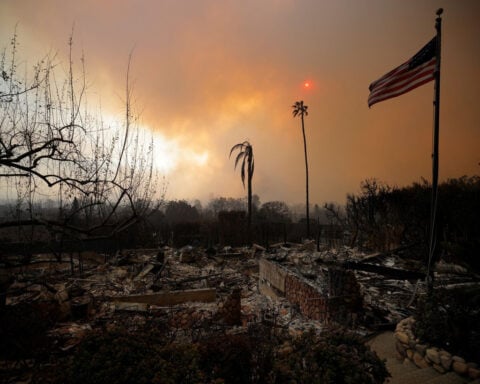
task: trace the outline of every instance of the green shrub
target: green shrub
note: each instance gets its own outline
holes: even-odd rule
[[[453,354],[459,355],[471,361],[480,362],[480,290],[477,288],[464,288],[455,290],[436,289],[428,296],[419,302],[415,316],[416,320],[414,332],[416,336],[425,342],[443,348]]]

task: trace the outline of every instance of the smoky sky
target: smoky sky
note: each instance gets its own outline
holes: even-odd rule
[[[121,118],[128,58],[132,56],[131,73],[136,110],[140,117],[140,124],[154,134],[156,163],[168,182],[167,199],[207,199],[214,196],[241,197],[246,193],[228,151],[235,144],[248,139],[253,147],[255,159],[254,191],[262,201],[280,200],[292,203],[304,201],[305,177],[303,145],[300,120],[292,117],[292,104],[301,99],[309,107],[305,122],[309,161],[311,202],[321,204],[327,201],[344,202],[346,194],[357,192],[362,179],[375,177],[391,185],[403,186],[424,178],[430,181],[433,116],[433,81],[405,95],[367,108],[368,84],[407,60],[435,35],[435,10],[444,7],[441,85],[440,153],[440,179],[479,174],[480,112],[476,101],[480,91],[480,26],[477,20],[480,9],[479,1],[349,0],[254,0],[137,0],[72,1],[68,0],[3,0],[0,4],[0,28],[3,46],[7,46],[16,25],[22,59],[32,63],[47,52],[55,52],[60,63],[66,61],[68,39],[73,30],[75,59],[85,55],[90,106],[101,102],[103,112],[111,118]],[[306,80],[312,84],[308,90],[302,86]]]

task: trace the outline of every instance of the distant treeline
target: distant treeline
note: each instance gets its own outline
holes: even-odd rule
[[[426,256],[429,238],[431,203],[431,185],[425,180],[403,187],[393,187],[374,179],[362,181],[359,193],[347,195],[345,205],[326,204],[322,207],[315,206],[311,221],[313,230],[312,237],[329,246],[347,245],[367,251],[387,251],[399,248],[407,248],[411,256],[421,259]],[[478,254],[480,247],[480,176],[465,176],[440,183],[439,189],[436,219],[437,226],[436,257],[449,261],[463,262],[480,269],[480,258]],[[184,201],[169,201],[162,210],[149,218],[149,222],[156,231],[157,239],[180,245],[191,244],[217,244],[238,245],[246,243],[246,210],[240,207],[219,205],[217,212],[210,206],[204,209]],[[254,206],[252,234],[251,241],[267,246],[275,242],[297,242],[304,240],[306,223],[304,218],[294,219],[287,203],[275,201]]]
[[[107,249],[117,250],[123,248],[173,246],[179,247],[187,245],[209,247],[246,245],[250,243],[257,243],[266,247],[276,242],[300,242],[306,239],[306,219],[292,213],[292,209],[283,201],[271,201],[260,204],[259,197],[254,197],[251,235],[247,234],[246,199],[215,198],[204,208],[199,201],[193,203],[182,200],[168,201],[145,217],[109,239],[91,241],[88,236],[70,236],[65,235],[52,237],[47,227],[36,226],[36,238],[30,240],[44,251],[46,242],[57,251],[60,241],[71,248],[72,244],[80,244],[83,249],[98,248],[103,252]],[[407,247],[409,254],[421,259],[426,255],[430,225],[431,185],[425,180],[401,188],[389,186],[374,179],[362,181],[359,193],[347,195],[345,205],[326,204],[322,207],[316,205],[311,216],[312,237],[319,245],[332,247],[346,245],[374,252]],[[480,248],[480,176],[464,176],[441,183],[439,187],[439,197],[436,217],[438,229],[436,259],[440,257],[449,261],[460,261],[480,269],[480,258],[477,253]],[[0,237],[4,253],[16,243],[27,244],[26,232],[30,235],[34,232],[24,227],[14,228],[0,230]],[[80,215],[71,218],[70,222],[81,227],[82,221],[88,219]],[[51,213],[53,208],[49,206],[45,211]]]

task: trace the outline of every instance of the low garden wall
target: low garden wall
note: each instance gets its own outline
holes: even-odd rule
[[[413,333],[413,327],[415,320],[412,316],[403,320],[398,323],[395,331],[396,345],[396,349],[402,359],[406,358],[412,361],[417,367],[422,368],[432,367],[440,373],[444,373],[452,371],[462,376],[476,379],[480,379],[480,370],[477,363],[465,361],[462,357],[453,355],[447,351],[437,347],[422,343]]]

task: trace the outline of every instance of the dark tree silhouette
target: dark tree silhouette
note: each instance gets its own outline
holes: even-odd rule
[[[254,163],[253,146],[247,141],[242,142],[235,145],[231,148],[230,157],[234,151],[239,151],[236,157],[235,162],[235,169],[240,161],[242,161],[241,170],[241,178],[243,186],[245,187],[245,177],[247,174],[247,180],[248,212],[247,223],[248,229],[249,242],[250,240],[250,233],[252,217],[252,181],[254,170]]]
[[[93,114],[87,108],[86,86],[87,82],[83,55],[79,74],[74,63],[73,30],[69,40],[69,54],[65,74],[58,75],[62,66],[55,63],[55,56],[47,55],[23,75],[18,69],[18,44],[15,32],[10,44],[10,50],[4,49],[0,65],[0,182],[17,195],[8,199],[11,214],[4,217],[0,223],[0,228],[18,228],[18,236],[12,238],[16,241],[32,243],[38,239],[53,244],[59,244],[61,258],[63,239],[85,240],[102,237],[112,237],[145,219],[149,213],[160,205],[154,198],[157,180],[153,166],[153,143],[141,139],[133,106],[131,81],[129,77],[131,54],[129,58],[126,77],[125,121],[123,126],[107,126],[99,115]],[[42,193],[58,197],[58,216],[47,215],[39,209],[38,200]]]
[[[292,106],[293,110],[293,117],[300,116],[301,118],[301,122],[303,138],[304,146],[305,165],[306,173],[306,210],[307,232],[307,238],[311,237],[310,236],[310,228],[309,205],[309,178],[308,167],[307,148],[305,132],[304,123],[304,116],[308,115],[307,111],[308,107],[307,105],[304,105],[303,101],[298,101]]]
[[[291,215],[290,210],[285,202],[281,201],[270,201],[263,204],[258,212],[258,216],[260,220],[262,220],[274,223],[291,223]]]

